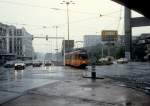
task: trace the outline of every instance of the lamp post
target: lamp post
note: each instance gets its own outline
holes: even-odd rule
[[[66,4],[67,8],[67,18],[68,30],[67,29],[68,35],[68,39],[69,41],[69,36],[70,34],[69,29],[70,31],[69,18],[69,5],[72,4],[76,4],[72,1],[61,1],[63,2],[59,4]]]

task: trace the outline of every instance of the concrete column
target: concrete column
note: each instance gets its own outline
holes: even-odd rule
[[[125,34],[125,57],[129,59],[130,61],[132,58],[132,34],[131,21],[130,23],[131,19],[131,10],[126,7],[125,6],[125,11],[124,18],[125,16],[124,20],[125,18],[124,22]]]

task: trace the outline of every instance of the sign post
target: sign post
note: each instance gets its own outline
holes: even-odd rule
[[[108,47],[108,56],[110,56],[111,55],[110,50],[111,44],[112,46],[115,42],[116,41],[118,40],[118,32],[115,30],[103,30],[101,35],[102,37],[102,41],[106,42],[106,43]]]

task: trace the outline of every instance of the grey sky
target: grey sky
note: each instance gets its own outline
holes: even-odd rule
[[[51,36],[55,36],[55,32],[54,28],[51,27],[58,24],[60,27],[58,31],[59,36],[63,36],[63,37],[67,38],[67,26],[66,9],[66,5],[59,4],[63,1],[61,0],[0,0],[0,8],[1,6],[0,13],[1,13],[0,18],[0,22],[8,24],[12,24],[18,27],[24,27],[28,30],[27,31],[36,36],[38,36],[42,34],[43,36],[47,35]],[[70,14],[70,39],[79,40],[83,40],[83,36],[87,34],[99,34],[95,32],[99,32],[100,35],[101,30],[106,29],[111,29],[118,30],[119,34],[123,34],[123,18],[119,23],[120,16],[123,16],[123,7],[115,3],[110,0],[75,0],[73,1],[77,4],[71,5],[69,6]],[[44,51],[46,52],[50,50],[49,43],[44,40],[35,40],[34,42],[34,46],[36,51]],[[143,28],[134,28],[133,32],[136,35],[142,31],[150,32],[144,28]],[[53,40],[51,49],[55,49],[55,41]],[[50,8],[57,8],[61,10],[54,10]],[[100,14],[104,15],[103,17],[99,17]],[[42,28],[43,26],[47,26],[47,28]],[[19,3],[17,4],[12,4],[14,3]],[[149,29],[149,27],[145,28]],[[25,25],[20,25],[23,24]]]

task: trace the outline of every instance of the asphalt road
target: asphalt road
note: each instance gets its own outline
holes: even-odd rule
[[[83,98],[82,102],[86,99],[92,99],[94,94],[90,94],[89,86],[90,87],[92,87],[92,92],[95,92],[94,96],[95,95],[97,95],[95,99],[97,101],[100,97],[103,98],[106,103],[107,105],[107,99],[111,99],[111,96],[108,94],[107,96],[107,89],[110,89],[110,93],[112,93],[114,97],[116,92],[118,96],[116,98],[119,98],[111,100],[114,101],[118,100],[120,97],[119,95],[125,95],[125,99],[127,94],[131,97],[133,99],[131,95],[129,94],[133,94],[136,93],[139,95],[144,95],[139,97],[141,98],[145,98],[145,95],[141,94],[139,94],[135,91],[128,93],[131,91],[130,89],[126,91],[122,90],[122,86],[121,88],[114,88],[115,82],[107,81],[107,79],[101,82],[97,81],[95,84],[90,82],[92,84],[87,84],[89,80],[86,80],[81,77],[85,74],[85,73],[90,75],[91,68],[89,65],[86,70],[77,69],[73,68],[60,66],[40,67],[30,67],[32,66],[28,67],[24,70],[18,70],[18,71],[11,68],[9,69],[4,68],[0,67],[0,104],[5,102],[9,100],[14,100],[14,98],[22,97],[24,98],[23,94],[24,94],[28,91],[36,91],[33,89],[41,87],[43,88],[40,88],[46,90],[41,92],[47,92],[47,90],[48,89],[52,87],[56,84],[55,88],[59,90],[57,91],[53,90],[48,91],[50,93],[49,95],[53,97],[52,95],[56,92],[55,96],[59,98],[64,98],[64,96],[66,97],[65,101],[69,101],[70,103],[70,96],[75,95],[76,99],[80,99],[81,97]],[[126,64],[116,64],[108,66],[96,66],[97,77],[107,77],[112,78],[118,81],[135,82],[144,82],[149,83],[150,68],[150,64],[148,63],[130,63]],[[38,100],[42,97],[36,98],[40,95],[30,93],[32,94],[27,95],[27,97],[25,95],[25,100],[19,98],[19,100],[15,101],[13,106],[17,106],[15,104],[18,103],[18,106],[20,106],[20,100],[22,101],[26,104],[28,102],[26,98],[35,98],[37,101],[33,103],[37,104],[38,106]],[[28,100],[30,105],[31,105],[33,101]],[[149,87],[149,85],[143,85],[142,83],[142,86],[147,87]],[[67,92],[70,91],[70,95],[69,93],[64,94],[64,92]],[[43,96],[43,98],[48,99],[47,96]],[[78,94],[74,92],[71,92],[75,90]],[[61,93],[65,95],[61,97]],[[103,92],[105,96],[101,96]],[[123,85],[120,82],[119,86]],[[47,102],[49,106],[49,99]],[[117,105],[113,104],[116,106],[120,106],[121,105]],[[10,105],[12,105],[12,102],[10,102]],[[121,93],[118,95],[118,91],[119,92]],[[106,101],[105,101],[105,97],[107,98]],[[81,86],[82,84],[83,81],[83,86]],[[100,95],[98,92],[100,92],[101,91]],[[126,93],[123,92],[128,92],[126,95]],[[93,89],[97,89],[96,91]],[[5,106],[9,106],[8,104]],[[148,106],[150,105],[146,105],[144,106]],[[132,85],[134,85],[133,82]],[[70,106],[70,104],[67,105]],[[66,89],[71,89],[69,90]],[[119,90],[116,89],[121,89]],[[80,92],[78,91],[81,90]],[[142,99],[145,100],[147,99]]]
[[[150,87],[150,63],[135,62],[131,62],[127,64],[116,64],[105,66],[96,66],[96,71],[97,77],[108,77],[114,79],[118,81],[127,82],[125,83],[129,84],[134,87],[135,86],[139,87],[143,89],[146,87]],[[91,72],[91,68],[89,65],[87,70],[88,76]]]

